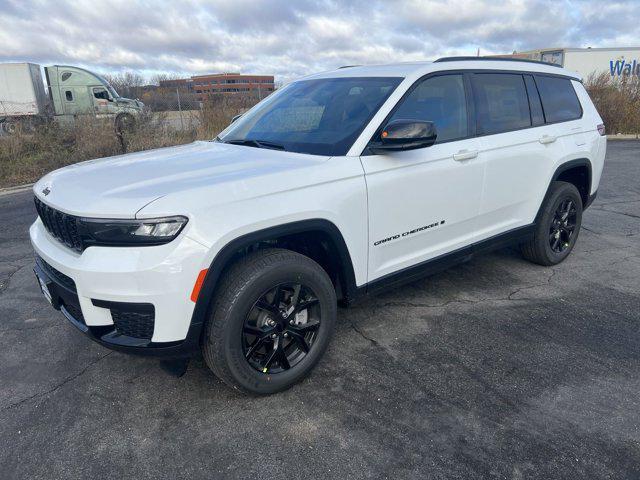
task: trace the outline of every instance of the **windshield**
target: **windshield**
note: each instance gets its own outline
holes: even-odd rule
[[[298,81],[291,84],[267,98],[231,125],[219,135],[218,140],[227,143],[234,143],[263,148],[274,148],[295,152],[329,156],[346,154],[353,143],[373,116],[396,87],[403,79],[392,77],[377,78],[361,77],[348,77]]]
[[[95,74],[94,74],[108,91],[114,99],[120,97],[120,96],[116,91],[112,85],[104,78],[99,75]]]

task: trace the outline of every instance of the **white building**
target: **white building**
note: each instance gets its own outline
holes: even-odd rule
[[[510,56],[548,62],[558,64],[570,70],[580,73],[583,78],[587,79],[591,74],[599,74],[603,72],[607,72],[614,77],[630,75],[640,75],[640,47],[623,47],[619,48],[555,48],[543,49],[520,52],[515,52]]]

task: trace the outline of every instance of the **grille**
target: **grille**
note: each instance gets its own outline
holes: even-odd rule
[[[123,335],[141,339],[151,339],[154,331],[154,311],[152,306],[148,306],[151,307],[146,311],[125,311],[111,308],[111,315],[117,331]]]
[[[76,287],[75,282],[71,278],[59,271],[53,267],[40,257],[38,255],[37,260],[43,270],[54,280],[61,284],[71,291],[76,292]]]
[[[71,304],[64,304],[64,307],[71,316],[78,321],[84,324],[85,322],[81,309],[77,306],[75,306]]]
[[[82,240],[78,232],[77,223],[77,217],[59,211],[45,204],[37,198],[35,198],[35,205],[39,216],[49,234],[68,247],[78,252],[82,252],[83,248]]]

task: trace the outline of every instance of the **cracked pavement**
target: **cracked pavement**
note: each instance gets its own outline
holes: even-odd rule
[[[197,358],[181,379],[167,375],[157,361],[110,352],[83,337],[44,301],[31,271],[33,258],[26,231],[36,215],[29,192],[0,197],[0,382],[0,477],[5,478],[265,478],[510,478],[640,478],[640,257],[640,142],[611,142],[597,201],[585,214],[577,247],[567,261],[551,269],[526,263],[514,249],[501,250],[400,289],[368,299],[350,309],[339,311],[339,327],[326,355],[309,379],[287,392],[266,398],[242,397],[221,384]]]

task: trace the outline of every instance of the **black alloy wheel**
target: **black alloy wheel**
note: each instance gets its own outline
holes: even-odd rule
[[[274,374],[294,368],[310,351],[313,347],[321,321],[321,315],[319,301],[311,289],[305,285],[293,283],[282,283],[266,292],[254,303],[245,320],[242,335],[243,351],[246,359],[253,368],[264,374]]]
[[[574,201],[570,198],[565,198],[558,206],[555,212],[550,226],[549,235],[549,241],[552,251],[556,253],[562,253],[570,246],[572,237],[576,229],[577,211]]]
[[[547,266],[556,265],[565,260],[573,249],[577,241],[581,225],[583,208],[582,198],[576,186],[570,183],[562,181],[554,181],[550,186],[536,219],[534,233],[521,245],[523,256],[527,259],[537,264]]]
[[[314,260],[297,252],[276,248],[268,248],[249,253],[236,261],[221,277],[204,333],[202,349],[205,362],[218,377],[231,387],[245,393],[263,395],[282,391],[305,379],[322,357],[330,342],[337,318],[337,303],[335,287],[326,271]]]

